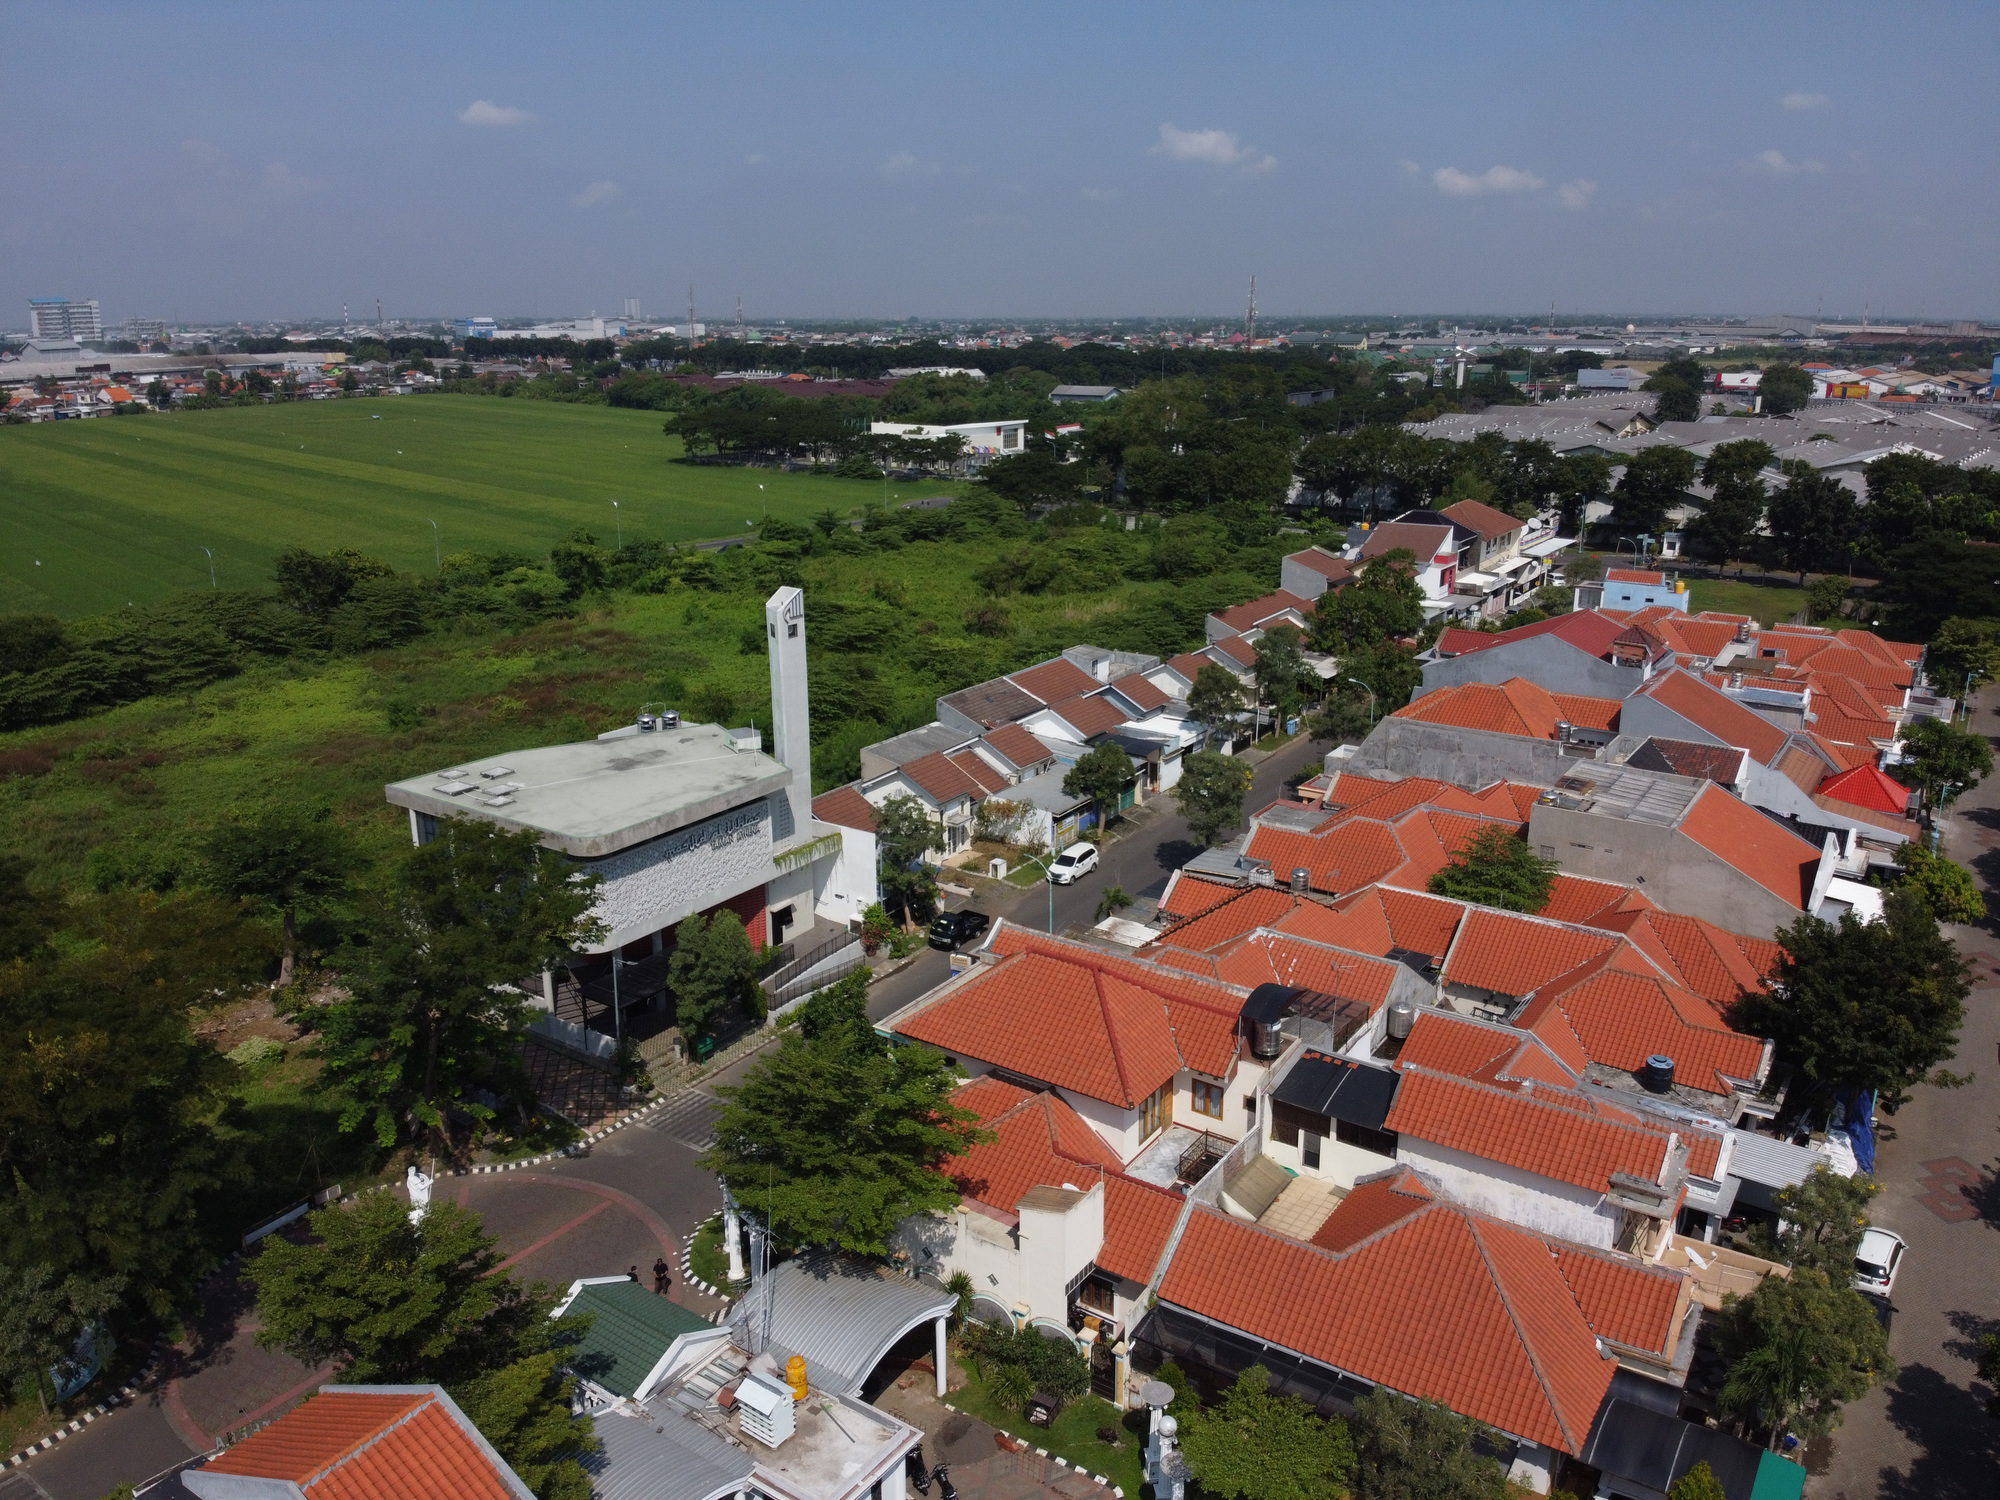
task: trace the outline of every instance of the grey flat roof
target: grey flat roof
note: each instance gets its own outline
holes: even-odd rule
[[[1801,1185],[1814,1166],[1828,1161],[1820,1150],[1733,1127],[1730,1132],[1735,1142],[1727,1174],[1776,1189]]]
[[[1005,678],[997,678],[945,696],[938,701],[988,728],[1017,720],[1043,706],[1040,700]]]
[[[934,722],[863,747],[863,753],[872,753],[898,767],[929,754],[951,751],[965,745],[973,738],[964,731]]]
[[[615,1409],[598,1414],[592,1422],[602,1450],[581,1460],[590,1476],[594,1500],[713,1500],[745,1488],[756,1462],[750,1453],[709,1430],[687,1414],[665,1405],[648,1420],[642,1412],[629,1416]]]
[[[584,858],[606,856],[789,787],[793,773],[767,753],[731,750],[726,731],[716,726],[683,724],[678,729],[515,751],[449,766],[439,772],[387,784],[384,794],[390,803],[434,816],[471,816],[511,828],[537,830],[547,846]],[[453,796],[445,787],[468,783],[472,789]]]

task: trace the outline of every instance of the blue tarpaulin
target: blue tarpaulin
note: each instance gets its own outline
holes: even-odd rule
[[[1874,1097],[1873,1092],[1857,1092],[1851,1097],[1842,1094],[1843,1122],[1860,1171],[1873,1175],[1876,1156],[1875,1141],[1871,1125]]]

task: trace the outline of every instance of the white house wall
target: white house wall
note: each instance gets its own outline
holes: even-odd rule
[[[1472,1155],[1454,1148],[1404,1135],[1399,1138],[1397,1160],[1432,1179],[1451,1199],[1528,1229],[1581,1244],[1606,1249],[1614,1248],[1617,1212],[1600,1194]]]
[[[1141,1115],[1137,1108],[1130,1109],[1058,1088],[1054,1092],[1089,1124],[1113,1151],[1121,1162],[1129,1163],[1152,1137],[1141,1134]]]
[[[843,827],[841,852],[837,859],[816,861],[812,868],[815,879],[814,911],[829,921],[846,922],[859,919],[869,906],[880,901],[877,879],[877,839],[871,831]]]

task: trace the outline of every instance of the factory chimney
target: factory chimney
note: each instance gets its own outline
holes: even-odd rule
[[[790,817],[774,821],[773,839],[783,841],[807,829],[811,812],[812,786],[804,599],[802,590],[787,585],[771,595],[766,604],[767,639],[773,707],[773,753],[794,775],[786,796]]]

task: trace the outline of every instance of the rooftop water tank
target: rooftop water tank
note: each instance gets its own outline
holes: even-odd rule
[[[1408,1039],[1413,1027],[1415,1012],[1415,1008],[1409,1000],[1398,1000],[1389,1007],[1386,1024],[1388,1037],[1399,1041]]]
[[[1640,1081],[1645,1089],[1656,1094],[1666,1094],[1671,1090],[1674,1080],[1675,1062],[1670,1056],[1655,1054],[1647,1057],[1640,1075]]]

